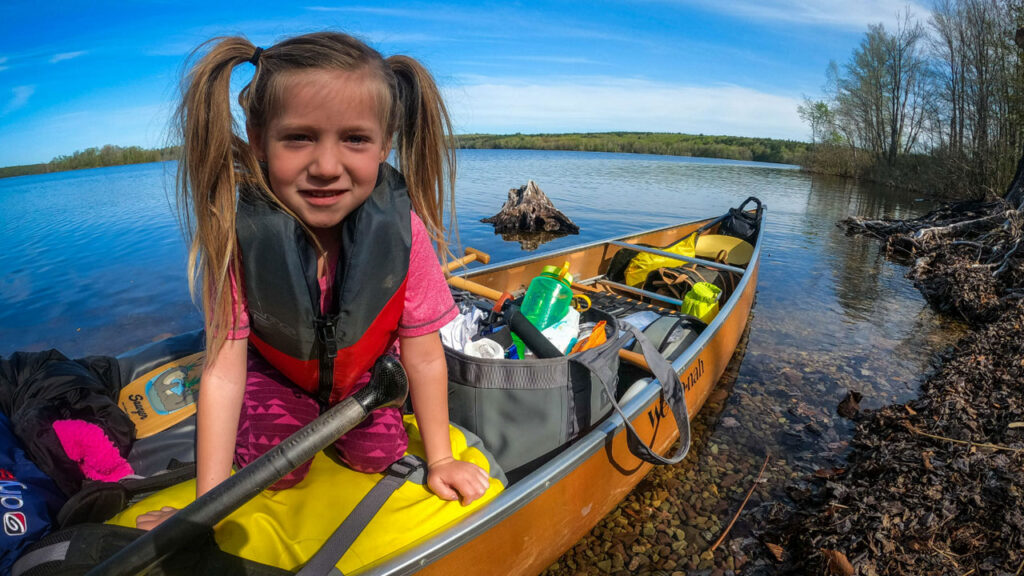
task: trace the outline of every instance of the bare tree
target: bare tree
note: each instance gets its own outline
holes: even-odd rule
[[[882,28],[885,57],[885,69],[888,74],[883,100],[887,105],[886,118],[888,122],[886,129],[888,142],[885,149],[887,163],[891,166],[895,165],[897,156],[908,153],[914,148],[923,120],[929,89],[926,76],[927,63],[923,51],[924,26],[912,20],[909,10],[898,19],[895,34],[887,35]]]
[[[930,92],[924,46],[925,29],[907,13],[899,18],[896,31],[890,35],[882,24],[872,25],[837,79],[836,92],[836,113],[840,124],[850,123],[855,127],[856,144],[871,151],[881,160],[891,166],[896,164],[897,157],[913,150],[917,144],[929,104]]]
[[[928,27],[914,21],[908,10],[899,16],[893,31],[880,24],[871,25],[845,64],[829,63],[824,99],[805,98],[797,112],[810,124],[815,143],[825,138],[824,118],[831,124],[827,135],[846,148],[828,147],[829,165],[862,174],[873,165],[897,166],[901,157],[921,153],[933,155],[934,182],[950,191],[973,191],[977,196],[1002,194],[1024,151],[1024,52],[1015,45],[1015,37],[1024,46],[1024,15],[1024,0],[933,0],[933,10]]]

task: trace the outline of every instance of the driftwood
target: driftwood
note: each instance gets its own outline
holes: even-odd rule
[[[491,217],[482,219],[481,222],[493,224],[497,234],[534,233],[542,232],[558,236],[579,233],[579,227],[560,211],[556,209],[550,200],[534,181],[530,180],[527,185],[509,190],[507,200],[498,213]]]

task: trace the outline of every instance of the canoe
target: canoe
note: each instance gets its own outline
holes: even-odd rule
[[[628,446],[625,420],[630,422],[642,441],[658,454],[669,454],[678,437],[677,422],[662,397],[662,382],[643,376],[620,387],[623,417],[613,412],[541,465],[490,498],[474,504],[469,512],[405,544],[368,565],[345,573],[367,575],[437,574],[532,575],[540,573],[589,532],[606,515],[644,478],[653,465],[635,455]],[[680,301],[621,284],[607,277],[609,265],[620,250],[631,249],[691,261],[711,269],[729,270],[739,278],[708,327],[670,362],[684,389],[687,418],[693,418],[702,407],[729,362],[745,330],[755,294],[763,234],[751,245],[715,233],[720,218],[708,218],[499,264],[468,268],[469,263],[487,261],[486,255],[473,251],[456,263],[468,266],[453,272],[450,284],[455,288],[496,296],[506,293],[520,294],[545,266],[568,263],[575,277],[574,290],[591,296],[597,307],[602,298],[631,302],[641,308],[678,314]],[[194,395],[202,357],[196,352],[203,338],[198,333],[165,341],[119,357],[125,386],[120,395],[121,408],[134,419],[138,438],[133,448],[145,460],[151,452],[166,460],[168,444],[191,447],[192,424],[186,419],[194,410]],[[661,252],[657,247],[666,247],[699,230],[696,259]],[[196,501],[197,515],[180,522],[210,526],[219,520],[212,508],[226,508],[233,495],[207,507]],[[258,471],[254,463],[236,474],[238,493],[253,491],[244,473]],[[639,355],[623,350],[623,365],[645,363]],[[156,540],[158,529],[135,541]],[[171,434],[187,436],[184,440],[164,441]],[[137,557],[118,566],[142,565]],[[168,536],[176,534],[165,522]],[[146,551],[151,542],[136,547]],[[183,531],[180,542],[188,542]]]
[[[423,541],[355,574],[389,576],[417,573],[442,576],[454,574],[537,575],[580,540],[632,490],[653,467],[630,452],[623,419],[614,413],[541,467],[508,488],[472,514]],[[697,414],[724,372],[746,328],[755,294],[763,236],[759,234],[735,289],[708,327],[672,364],[684,385],[687,410],[691,418]],[[576,278],[584,284],[602,291],[602,279],[614,254],[630,245],[666,246],[715,220],[707,219],[661,228],[546,254],[459,272],[456,276],[499,292],[521,292],[545,266],[568,263]],[[623,410],[642,438],[659,453],[666,454],[679,436],[672,414],[661,401],[661,384],[645,378],[629,388]],[[630,294],[620,286],[614,291]],[[759,228],[764,229],[763,212]]]

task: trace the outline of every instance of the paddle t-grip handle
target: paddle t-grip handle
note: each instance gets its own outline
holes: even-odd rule
[[[351,396],[336,404],[301,429],[175,514],[88,572],[86,576],[126,576],[142,573],[177,550],[208,534],[211,528],[235,510],[335,441],[362,421],[371,411],[388,406],[401,406],[408,394],[408,382],[405,371],[397,359],[385,354],[374,364],[369,383]]]

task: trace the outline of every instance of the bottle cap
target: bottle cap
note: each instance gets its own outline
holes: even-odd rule
[[[572,274],[568,273],[568,262],[562,267],[551,265],[543,267],[542,273],[551,276],[567,285],[571,285],[574,278]]]

